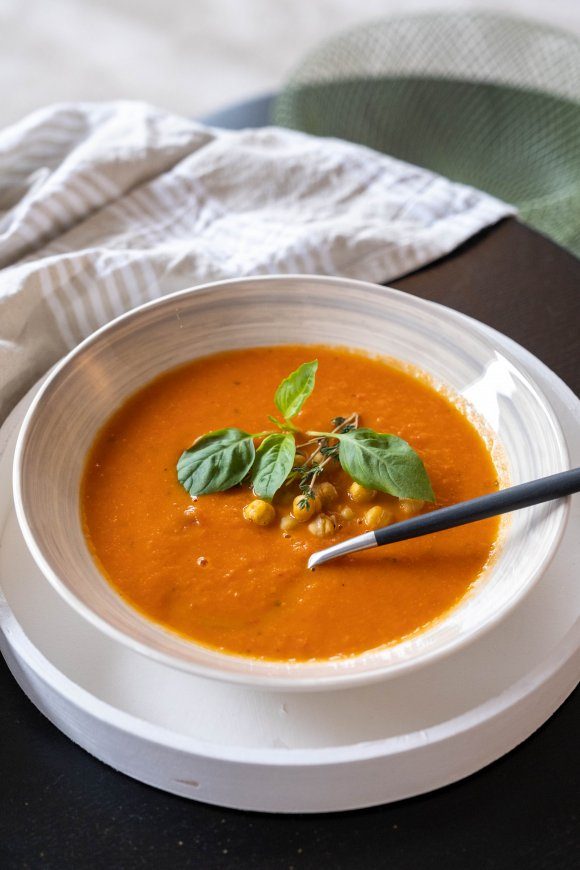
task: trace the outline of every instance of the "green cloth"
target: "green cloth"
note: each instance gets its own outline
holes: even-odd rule
[[[323,72],[317,82],[316,52],[308,61],[304,77],[298,73],[279,96],[274,109],[275,123],[322,136],[333,136],[354,141],[486,191],[516,206],[523,220],[580,256],[580,101],[522,85],[457,79],[457,62],[452,76],[410,75],[363,75],[364,61],[353,77],[341,77],[349,66],[341,60],[350,44],[344,35],[334,49],[337,79],[329,62],[329,44],[325,45]],[[407,52],[413,52],[413,30],[428,27],[429,16],[407,19]],[[545,29],[519,21],[520,27],[545,35]],[[435,18],[447,22],[466,20],[463,15]],[[358,29],[357,52],[365,44]],[[374,28],[372,47],[377,54],[377,32]],[[497,17],[481,16],[487,26]],[[580,42],[576,43],[577,61],[580,67]],[[454,28],[450,35],[460,39],[460,29]],[[384,41],[391,37],[387,21]],[[490,65],[489,40],[485,62]],[[566,46],[569,51],[570,39],[566,34]],[[400,31],[401,19],[395,19]]]

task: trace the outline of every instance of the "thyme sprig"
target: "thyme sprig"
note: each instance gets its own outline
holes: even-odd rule
[[[299,446],[303,447],[307,445],[316,444],[315,448],[307,458],[305,463],[298,469],[300,476],[299,489],[303,496],[299,503],[299,507],[304,510],[308,509],[310,501],[315,499],[314,485],[317,479],[324,469],[332,460],[339,461],[339,441],[333,444],[330,443],[331,436],[339,432],[346,433],[358,427],[359,423],[359,413],[353,413],[346,417],[335,417],[330,422],[335,426],[329,436],[313,438]],[[320,453],[324,458],[320,461],[315,461],[315,457]]]

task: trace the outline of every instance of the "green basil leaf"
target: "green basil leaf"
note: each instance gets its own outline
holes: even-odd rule
[[[422,460],[406,441],[394,435],[378,433],[370,429],[362,428],[339,435],[339,459],[342,467],[356,482],[368,488],[383,491],[399,498],[410,498],[431,501],[435,500],[432,488]]]
[[[301,365],[279,384],[275,394],[275,403],[282,416],[287,420],[297,415],[313,391],[315,382],[315,376],[319,362],[315,360]]]
[[[238,484],[249,471],[254,461],[255,451],[252,436],[238,428],[228,428],[211,432],[201,437],[187,450],[182,454],[177,464],[177,472],[178,480],[191,495],[207,494],[226,490]]]
[[[290,433],[275,433],[267,436],[262,442],[257,450],[252,472],[252,483],[254,492],[258,497],[270,500],[287,478],[293,466],[295,454],[295,439]]]

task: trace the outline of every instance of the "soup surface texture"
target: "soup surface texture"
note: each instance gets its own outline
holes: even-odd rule
[[[278,346],[228,352],[202,358],[164,374],[128,400],[103,427],[87,459],[81,496],[85,535],[100,569],[121,596],[146,616],[192,640],[229,653],[273,660],[309,660],[351,655],[397,641],[423,628],[457,604],[480,574],[493,552],[499,524],[496,518],[336,560],[309,572],[306,565],[310,553],[366,530],[362,512],[370,507],[352,502],[347,491],[351,481],[335,461],[329,462],[324,476],[339,492],[331,508],[337,528],[329,537],[316,538],[304,523],[283,531],[279,520],[288,515],[298,488],[286,486],[275,496],[276,520],[265,528],[245,520],[241,510],[254,498],[248,485],[193,499],[177,481],[176,463],[181,453],[205,432],[231,426],[255,433],[270,427],[267,415],[276,413],[272,398],[280,381],[306,360],[319,359],[315,390],[294,422],[301,430],[330,430],[331,419],[358,411],[363,426],[402,437],[422,456],[437,502],[420,509],[429,510],[493,491],[498,488],[497,471],[483,437],[460,409],[421,374],[364,353],[322,346]],[[405,519],[399,500],[379,492],[371,504],[385,506],[393,520]]]

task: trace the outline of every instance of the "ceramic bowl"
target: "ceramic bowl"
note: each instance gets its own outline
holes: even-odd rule
[[[414,364],[431,375],[435,384],[450,389],[469,404],[501,466],[504,479],[514,484],[566,469],[569,463],[563,436],[549,404],[531,378],[472,320],[451,310],[392,289],[344,279],[304,276],[273,276],[226,281],[186,290],[137,308],[93,334],[57,366],[33,402],[20,431],[15,457],[14,492],[17,515],[27,545],[44,575],[66,601],[90,623],[144,655],[198,675],[269,689],[304,690],[344,687],[393,676],[455,651],[490,627],[515,606],[544,570],[563,533],[568,507],[566,500],[515,512],[505,528],[498,556],[462,601],[446,615],[402,642],[349,658],[306,663],[265,662],[221,653],[188,641],[150,621],[126,604],[100,574],[85,543],[80,520],[79,486],[86,454],[99,428],[122,401],[159,374],[190,359],[226,349],[289,343],[324,343],[365,349]]]

